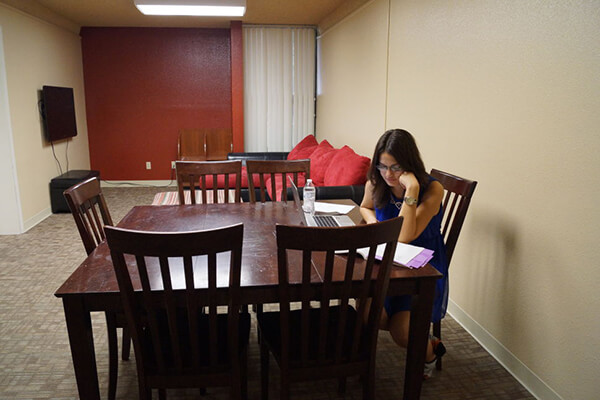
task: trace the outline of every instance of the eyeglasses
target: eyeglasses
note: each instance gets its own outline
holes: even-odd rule
[[[404,169],[400,166],[396,164],[391,166],[387,166],[382,164],[377,164],[376,167],[381,173],[383,173],[389,170],[394,173],[402,172],[403,170]]]

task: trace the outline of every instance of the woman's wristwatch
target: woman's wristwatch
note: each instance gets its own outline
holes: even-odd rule
[[[403,202],[405,204],[410,206],[415,205],[417,204],[418,200],[418,199],[413,197],[407,196],[405,196]]]

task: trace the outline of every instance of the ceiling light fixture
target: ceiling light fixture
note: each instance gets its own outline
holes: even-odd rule
[[[244,15],[246,8],[246,0],[134,0],[135,6],[145,15],[209,16],[235,16],[240,17]]]

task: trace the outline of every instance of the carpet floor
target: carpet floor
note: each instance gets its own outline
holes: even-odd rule
[[[24,234],[0,236],[0,399],[77,399],[78,397],[61,300],[52,295],[86,256],[71,214],[53,214]],[[481,399],[535,399],[532,395],[522,386],[461,327],[448,315],[442,322],[444,342],[448,352],[444,358],[444,369],[423,384],[421,399],[425,400],[442,399],[454,400]],[[380,332],[378,346],[376,380],[376,398],[381,399],[398,399],[402,397],[405,352],[393,344],[388,332]],[[156,193],[174,189],[141,187],[112,187],[103,189],[114,221],[119,221],[133,205],[151,204]],[[104,314],[94,313],[92,317],[101,396],[107,398],[108,355]],[[337,381],[322,381],[313,383],[293,385],[292,399],[337,399]],[[138,399],[135,360],[133,356],[130,361],[119,361],[117,399]],[[248,387],[249,399],[260,399],[260,366],[255,324],[251,331],[248,366]],[[228,399],[227,389],[210,389],[203,397],[193,390],[168,390],[168,399],[173,400],[200,398],[207,400]],[[349,379],[345,399],[362,399],[361,386],[357,379]],[[271,361],[270,398],[277,398],[279,393],[278,370],[275,363]]]

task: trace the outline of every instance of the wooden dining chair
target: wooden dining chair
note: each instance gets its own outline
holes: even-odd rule
[[[268,197],[270,201],[282,201],[287,203],[287,177],[291,178],[296,186],[299,187],[299,178],[302,173],[306,179],[310,178],[310,159],[303,160],[246,160],[246,168],[248,180],[249,202],[256,203],[258,194],[261,203],[264,203]],[[257,314],[262,313],[263,309],[263,304],[257,304],[252,307]],[[267,186],[270,186],[272,196],[269,196],[269,191]],[[257,338],[260,343],[260,332]],[[276,184],[281,182],[281,188]],[[258,187],[254,184],[258,181]]]
[[[250,321],[249,313],[240,313],[240,285],[243,225],[237,225],[211,230],[187,232],[146,232],[107,227],[106,234],[127,320],[131,328],[138,376],[139,399],[152,400],[152,389],[158,389],[160,399],[166,399],[166,388],[204,388],[212,386],[229,386],[231,399],[244,399],[247,391],[246,366]],[[131,255],[131,261],[126,261],[125,255]]]
[[[101,189],[99,180],[94,177],[77,184],[64,191],[65,198],[74,219],[86,251],[88,255],[105,239],[104,227],[113,225],[112,219]],[[122,360],[129,360],[131,338],[127,326],[124,314],[106,312],[109,354],[109,373],[108,396],[109,400],[114,400],[116,396],[118,369],[118,349],[117,328],[122,328]]]
[[[103,225],[113,225],[113,223],[106,202],[102,193],[99,180],[95,177],[79,183],[67,189],[63,193],[74,219],[86,251],[88,255],[105,239]]]
[[[374,399],[375,359],[379,322],[388,285],[393,257],[403,219],[399,217],[379,223],[340,228],[326,228],[276,225],[280,303],[278,312],[266,312],[257,315],[258,327],[260,332],[262,400],[268,399],[269,351],[273,355],[280,369],[280,399],[290,399],[290,383],[327,378],[338,378],[340,392],[345,391],[345,380],[347,376],[358,375],[362,377],[363,399]],[[356,249],[369,247],[369,254],[365,261],[357,262]],[[380,243],[386,246],[382,261],[375,263],[375,250]],[[348,255],[344,257],[335,255],[337,250],[349,250]],[[301,299],[292,311],[291,301]],[[314,279],[323,280],[315,290]],[[331,300],[337,300],[339,305],[332,305]],[[356,299],[354,308],[351,299]],[[368,315],[367,321],[363,316]]]
[[[212,203],[218,203],[241,202],[241,169],[242,161],[176,161],[176,171],[178,187],[178,198],[181,205],[185,204],[185,196],[186,190],[190,190],[191,204],[206,204],[209,199],[208,193],[212,191]],[[195,189],[198,186],[200,190],[200,198],[196,198],[197,193]],[[223,182],[223,188],[218,188],[219,177]],[[233,195],[229,192],[233,189]]]
[[[474,192],[477,185],[477,181],[468,180],[436,169],[432,169],[430,175],[436,179],[443,185],[445,193],[442,204],[443,209],[442,230],[442,236],[445,242],[447,263],[449,268],[456,245],[461,230]],[[441,339],[441,321],[433,323],[433,335]],[[442,366],[441,356],[437,358],[436,369],[441,370]]]
[[[178,134],[178,140],[177,145],[178,153],[177,160],[198,161],[206,160],[207,149],[206,148],[205,131],[202,129],[181,129]]]
[[[287,176],[293,179],[294,183],[299,187],[299,177],[302,173],[306,179],[310,179],[310,159],[303,160],[247,160],[246,165],[248,180],[250,202],[255,204],[258,191],[261,203],[266,202],[268,193],[267,184],[269,185],[273,195],[269,200],[287,202]],[[259,185],[256,187],[256,177]],[[277,187],[279,182],[282,187]]]

